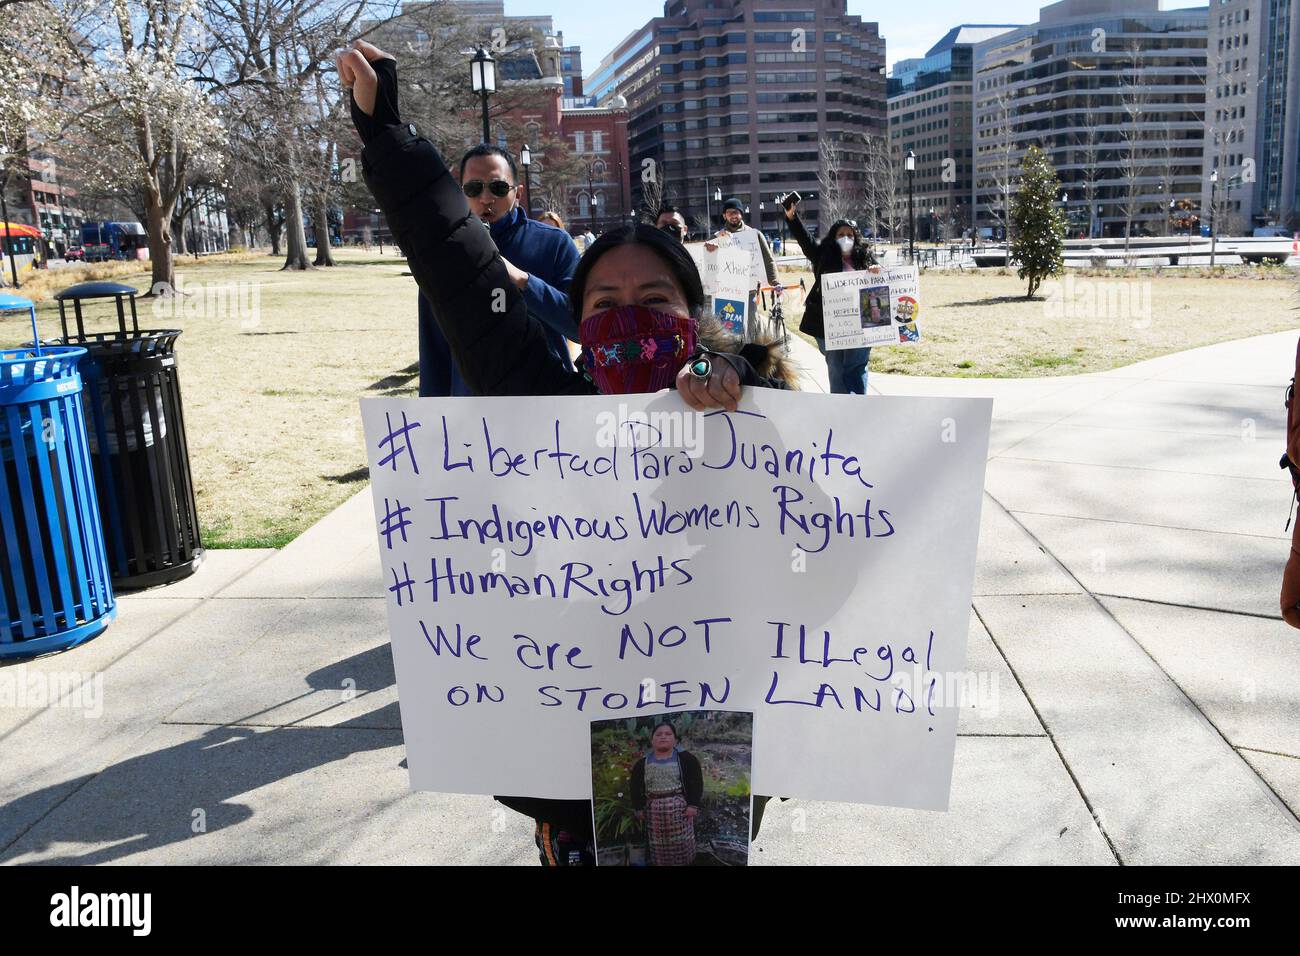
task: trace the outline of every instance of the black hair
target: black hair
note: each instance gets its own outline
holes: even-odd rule
[[[460,177],[463,181],[465,166],[468,160],[478,157],[496,156],[505,159],[509,167],[513,182],[518,184],[518,172],[515,159],[508,151],[494,144],[480,143],[467,151],[462,157],[460,163]]]
[[[691,316],[697,319],[705,303],[702,281],[694,260],[681,242],[664,231],[644,222],[620,227],[603,233],[583,254],[571,280],[569,290],[571,309],[576,322],[581,324],[585,287],[595,264],[603,255],[615,248],[625,245],[646,245],[668,268],[674,279],[683,292]]]
[[[675,741],[680,741],[680,737],[674,725],[670,722],[665,720],[658,723],[653,727],[650,735],[652,739],[657,732],[661,727],[667,727],[672,731]]]
[[[837,219],[832,223],[819,243],[817,251],[819,271],[839,271],[842,258],[835,236],[841,226],[847,226],[852,228],[854,243],[849,255],[857,271],[877,263],[864,241],[856,223],[847,219]]]
[[[656,220],[665,215],[682,214],[680,208],[672,204],[665,204],[660,206],[655,217]],[[682,218],[685,218],[684,213]]]

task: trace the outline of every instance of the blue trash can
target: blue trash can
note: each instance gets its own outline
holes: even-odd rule
[[[84,348],[37,346],[0,351],[0,510],[0,659],[30,656],[66,649],[100,634],[114,618],[116,612],[88,451],[78,363],[87,354]],[[28,300],[0,293],[0,312],[27,312],[31,317],[35,339],[35,309]]]

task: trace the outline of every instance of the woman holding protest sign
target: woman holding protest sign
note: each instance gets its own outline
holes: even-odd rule
[[[628,226],[603,234],[584,254],[571,280],[569,295],[579,328],[583,352],[576,371],[568,369],[548,351],[543,325],[531,316],[487,230],[471,213],[464,194],[435,147],[399,118],[395,60],[372,45],[359,40],[337,60],[341,80],[351,91],[351,117],[365,145],[362,155],[364,175],[469,386],[475,395],[631,394],[675,387],[692,409],[735,409],[745,386],[786,387],[791,379],[778,347],[752,344],[739,348],[703,324],[705,300],[700,276],[688,251],[678,240],[649,225]],[[541,860],[548,865],[581,865],[591,863],[591,802],[500,796],[501,802],[534,818]],[[756,797],[755,828],[762,814]]]
[[[814,283],[806,298],[800,331],[815,338],[822,353],[826,359],[830,389],[833,394],[865,394],[871,348],[827,349],[825,343],[820,277],[825,273],[863,270],[875,265],[875,259],[867,248],[855,223],[844,219],[836,220],[819,243],[813,240],[797,213],[798,193],[790,193],[783,200],[783,209],[793,234],[814,269]]]

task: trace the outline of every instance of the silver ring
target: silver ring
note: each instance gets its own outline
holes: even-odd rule
[[[690,363],[689,368],[690,374],[697,379],[706,380],[710,377],[712,370],[712,366],[711,361],[707,355],[701,355]]]

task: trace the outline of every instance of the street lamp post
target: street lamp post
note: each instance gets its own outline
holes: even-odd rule
[[[908,178],[909,229],[909,263],[915,263],[914,241],[915,237],[915,220],[914,215],[913,192],[915,164],[915,156],[913,151],[909,149],[905,162],[905,166]]]
[[[522,145],[520,152],[520,163],[524,169],[525,186],[525,190],[527,198],[526,205],[526,210],[529,218],[533,218],[533,209],[530,170],[531,164],[531,150],[527,143]]]
[[[383,247],[382,218],[381,220],[382,212],[380,209],[375,209],[374,212],[377,224],[376,231],[378,235],[379,252],[382,256],[384,254]]]
[[[480,46],[471,61],[471,82],[473,91],[479,94],[481,98],[483,133],[483,143],[490,142],[490,129],[488,97],[496,91],[495,61],[485,48]]]
[[[1211,234],[1211,250],[1210,267],[1213,268],[1215,264],[1216,240],[1215,207],[1218,176],[1218,170],[1214,169],[1211,174],[1211,201],[1209,213],[1210,218],[1209,226]]]

